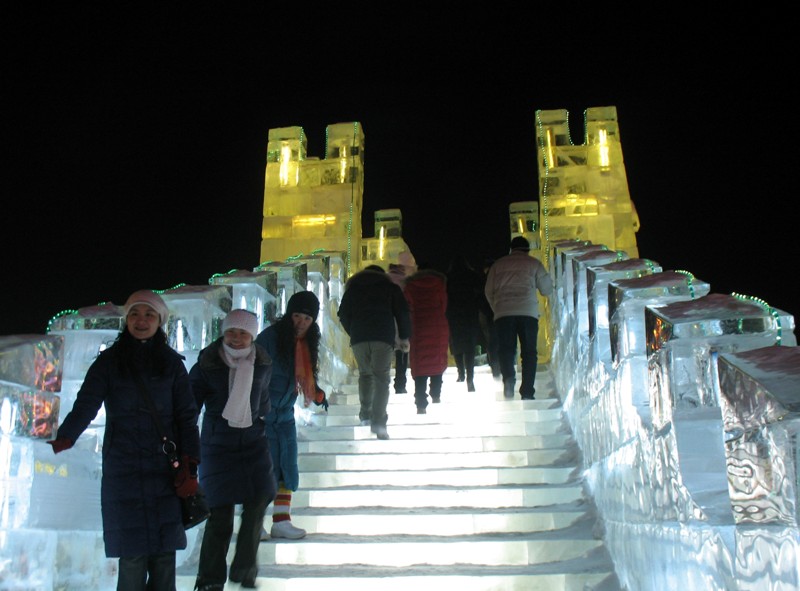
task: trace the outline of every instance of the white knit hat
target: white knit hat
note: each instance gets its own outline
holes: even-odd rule
[[[258,317],[253,313],[244,309],[237,309],[229,312],[223,322],[222,329],[223,333],[229,329],[236,328],[244,330],[250,333],[255,340],[258,333]]]
[[[161,297],[152,290],[139,290],[130,295],[123,307],[126,319],[133,305],[145,305],[153,309],[159,314],[160,324],[162,326],[166,324],[169,316],[169,309]]]

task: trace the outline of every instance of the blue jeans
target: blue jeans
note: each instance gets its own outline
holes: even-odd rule
[[[516,378],[515,364],[516,360],[517,341],[519,340],[520,348],[522,380],[520,390],[520,394],[523,399],[534,397],[535,390],[534,385],[537,367],[537,355],[538,319],[530,316],[505,316],[495,320],[498,342],[499,363],[504,383],[514,383]]]

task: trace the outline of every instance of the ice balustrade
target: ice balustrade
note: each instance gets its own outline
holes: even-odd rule
[[[795,589],[800,585],[800,535],[798,531],[798,439],[800,403],[800,379],[794,317],[755,298],[710,293],[710,285],[683,271],[662,271],[655,264],[638,270],[639,276],[608,278],[606,306],[596,304],[597,291],[586,299],[593,302],[595,315],[607,308],[608,318],[596,317],[597,326],[607,323],[609,330],[590,333],[574,329],[583,322],[563,316],[552,320],[557,329],[551,369],[561,389],[566,413],[584,457],[587,481],[603,520],[604,536],[622,583],[632,589]],[[578,302],[562,277],[550,312],[569,310],[570,300]],[[611,356],[588,354],[607,346],[592,344],[597,338],[608,339]],[[591,289],[577,273],[574,289]],[[595,271],[623,262],[587,268],[587,278]],[[562,258],[577,266],[579,256]],[[589,314],[579,305],[575,315]]]

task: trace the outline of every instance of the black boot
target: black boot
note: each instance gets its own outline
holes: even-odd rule
[[[514,398],[515,392],[514,394],[515,386],[515,381],[508,380],[504,380],[504,398]]]

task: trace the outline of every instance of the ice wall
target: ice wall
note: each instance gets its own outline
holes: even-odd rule
[[[564,281],[570,268],[577,271],[582,255],[567,256],[564,250],[554,298],[551,304],[557,345],[551,365],[573,432],[582,450],[588,482],[604,524],[605,539],[623,585],[636,590],[689,589],[796,589],[800,584],[800,536],[797,519],[797,412],[800,408],[800,377],[793,317],[752,297],[711,293],[709,285],[685,271],[661,271],[657,265],[631,266],[632,276],[608,277],[605,303],[597,291],[590,297],[595,327],[608,326],[609,330],[583,331],[584,310],[572,291],[587,288],[578,272],[573,286]],[[587,268],[587,278],[604,276],[604,269],[627,261]],[[580,251],[589,245],[572,243],[563,245]]]

